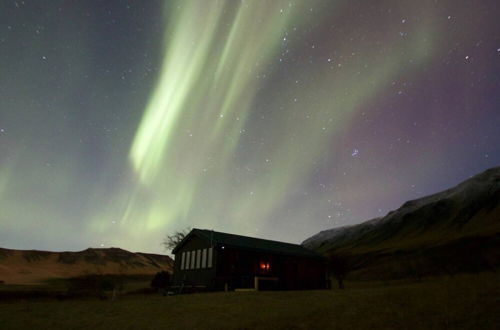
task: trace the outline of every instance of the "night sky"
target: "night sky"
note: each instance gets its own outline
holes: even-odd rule
[[[67,250],[114,246],[134,251],[162,252],[161,242],[165,234],[189,226],[298,243],[321,230],[362,222],[385,214],[406,202],[450,187],[483,170],[500,164],[500,12],[499,0],[288,1],[213,1],[6,1],[0,1],[0,246],[9,248]]]

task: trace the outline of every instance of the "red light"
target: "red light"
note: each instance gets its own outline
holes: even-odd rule
[[[263,270],[269,270],[270,268],[270,264],[268,263],[260,263],[260,268]]]

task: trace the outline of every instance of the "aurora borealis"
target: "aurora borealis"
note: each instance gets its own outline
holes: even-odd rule
[[[164,234],[189,226],[298,243],[321,230],[353,224],[386,214],[404,202],[446,189],[485,169],[500,165],[500,7],[494,0],[472,1],[332,1],[231,0],[159,1],[16,1],[0,3],[0,247],[28,249],[77,250],[93,246],[116,246],[133,251],[162,252],[161,241]]]

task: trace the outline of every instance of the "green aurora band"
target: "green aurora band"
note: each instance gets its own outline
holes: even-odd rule
[[[167,232],[188,226],[195,226],[253,235],[263,226],[272,227],[274,214],[311,176],[318,161],[324,153],[335,153],[335,139],[341,134],[341,128],[349,125],[357,111],[390,83],[400,72],[401,63],[406,60],[403,50],[410,55],[415,66],[429,58],[432,43],[433,28],[424,20],[406,40],[387,41],[393,48],[392,55],[372,53],[361,45],[355,49],[356,55],[331,63],[312,63],[291,73],[300,79],[280,82],[280,90],[274,94],[284,96],[267,101],[265,118],[260,129],[249,131],[249,122],[261,120],[252,114],[263,103],[258,101],[262,91],[273,87],[274,69],[282,56],[285,48],[294,50],[293,30],[325,19],[320,6],[332,5],[327,1],[315,2],[315,12],[311,13],[305,1],[184,1],[178,5],[165,8],[166,32],[164,40],[164,58],[155,89],[152,93],[130,149],[129,158],[135,178],[130,188],[117,196],[115,205],[93,219],[93,230],[100,235],[114,231],[111,223],[101,221],[123,214],[117,222],[123,225],[118,242],[140,242],[142,237],[161,237]],[[325,54],[336,50],[350,53],[354,47],[341,37],[336,45],[323,45]],[[299,221],[301,214],[295,214],[291,221]],[[335,6],[342,6],[344,1],[338,1]]]

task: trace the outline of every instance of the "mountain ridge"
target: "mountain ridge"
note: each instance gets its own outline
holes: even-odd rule
[[[171,272],[173,261],[170,256],[137,252],[132,252],[119,248],[90,248],[80,251],[67,251],[59,252],[36,250],[20,250],[0,248],[0,280],[7,284],[24,284],[39,283],[52,278],[67,278],[93,274],[128,275],[150,275],[163,270]]]
[[[463,264],[464,270],[479,259],[483,265],[475,265],[473,269],[498,267],[500,258],[499,252],[500,232],[500,167],[495,167],[478,174],[460,183],[453,187],[437,193],[403,203],[401,207],[390,212],[385,216],[372,219],[359,224],[322,231],[303,241],[302,245],[321,253],[349,254],[354,256],[357,270],[373,267],[379,259],[390,259],[389,255],[399,255],[400,263],[403,256],[419,258],[419,263],[426,263],[429,269],[429,260],[433,259],[434,266],[441,267],[438,263],[454,262]],[[434,255],[440,255],[440,261],[436,262]],[[464,255],[458,255],[459,250]]]

